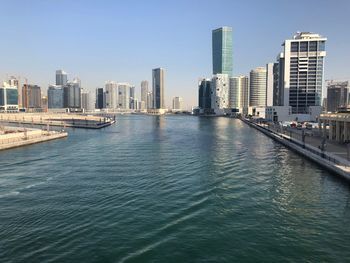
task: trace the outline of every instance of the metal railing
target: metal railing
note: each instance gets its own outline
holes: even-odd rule
[[[285,140],[298,146],[318,156],[335,164],[344,166],[348,167],[350,166],[350,162],[343,158],[334,156],[333,154],[322,149],[320,144],[320,149],[310,145],[306,143],[306,137],[311,135],[302,131],[302,134],[298,134],[294,132],[289,129],[276,124],[266,123],[254,122],[249,120],[245,120],[253,124],[254,124],[272,134],[276,135],[280,139]],[[300,137],[302,137],[302,140],[299,140]],[[294,134],[294,139],[293,137]]]

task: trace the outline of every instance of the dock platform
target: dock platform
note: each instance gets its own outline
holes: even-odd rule
[[[0,151],[19,147],[38,143],[67,137],[69,133],[61,131],[48,131],[37,129],[31,129],[15,127],[6,127],[2,126],[0,132]]]
[[[65,127],[81,128],[90,129],[98,129],[106,127],[111,125],[115,123],[115,119],[108,117],[88,115],[84,115],[64,113],[55,113],[57,114],[49,113],[4,113],[0,115],[0,122],[7,123],[25,124],[34,125],[45,125]]]

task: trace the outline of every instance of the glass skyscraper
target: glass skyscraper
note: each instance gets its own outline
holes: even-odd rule
[[[153,95],[153,108],[156,109],[163,109],[165,108],[164,97],[164,69],[160,68],[157,68],[152,70],[152,75]]]
[[[212,31],[212,50],[213,70],[213,74],[228,74],[230,77],[232,74],[233,63],[232,58],[232,27],[222,27]]]

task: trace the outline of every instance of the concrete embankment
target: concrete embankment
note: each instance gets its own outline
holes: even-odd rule
[[[350,181],[350,162],[344,159],[323,151],[317,148],[307,144],[304,144],[300,141],[292,138],[284,134],[278,133],[267,128],[261,125],[257,124],[245,119],[240,119],[244,122],[252,127],[253,127],[265,134],[271,138],[279,142],[285,146],[295,151],[301,155],[315,162],[326,169]]]
[[[34,144],[43,142],[57,139],[64,138],[68,136],[67,132],[46,131],[36,130],[31,130],[23,132],[25,131],[18,132],[2,135],[0,135],[0,150],[5,150],[18,147]]]
[[[115,119],[110,118],[101,116],[83,115],[63,113],[5,113],[0,115],[0,122],[7,123],[25,124],[34,125],[41,125],[45,126],[48,125],[53,126],[70,127],[79,128],[94,129],[98,129],[103,128],[115,123]]]

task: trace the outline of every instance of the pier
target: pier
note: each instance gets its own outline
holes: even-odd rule
[[[106,127],[111,125],[115,122],[115,118],[103,116],[84,115],[63,113],[4,113],[0,115],[0,122],[5,123],[27,124],[34,125],[45,125],[65,127],[81,128],[92,129],[98,129]]]
[[[305,136],[303,140],[299,140],[293,137],[291,133],[289,135],[282,132],[284,131],[278,131],[269,127],[269,125],[256,123],[251,121],[247,119],[242,118],[241,120],[250,126],[255,128],[276,141],[291,149],[318,164],[328,170],[350,181],[350,163],[347,159],[343,158],[336,154],[327,151],[322,147],[317,147],[314,145],[309,144],[305,142]]]
[[[0,126],[0,150],[5,150],[18,147],[25,146],[38,143],[67,137],[68,136],[67,132],[61,131],[51,131],[36,129],[31,129],[16,127],[12,127]]]

